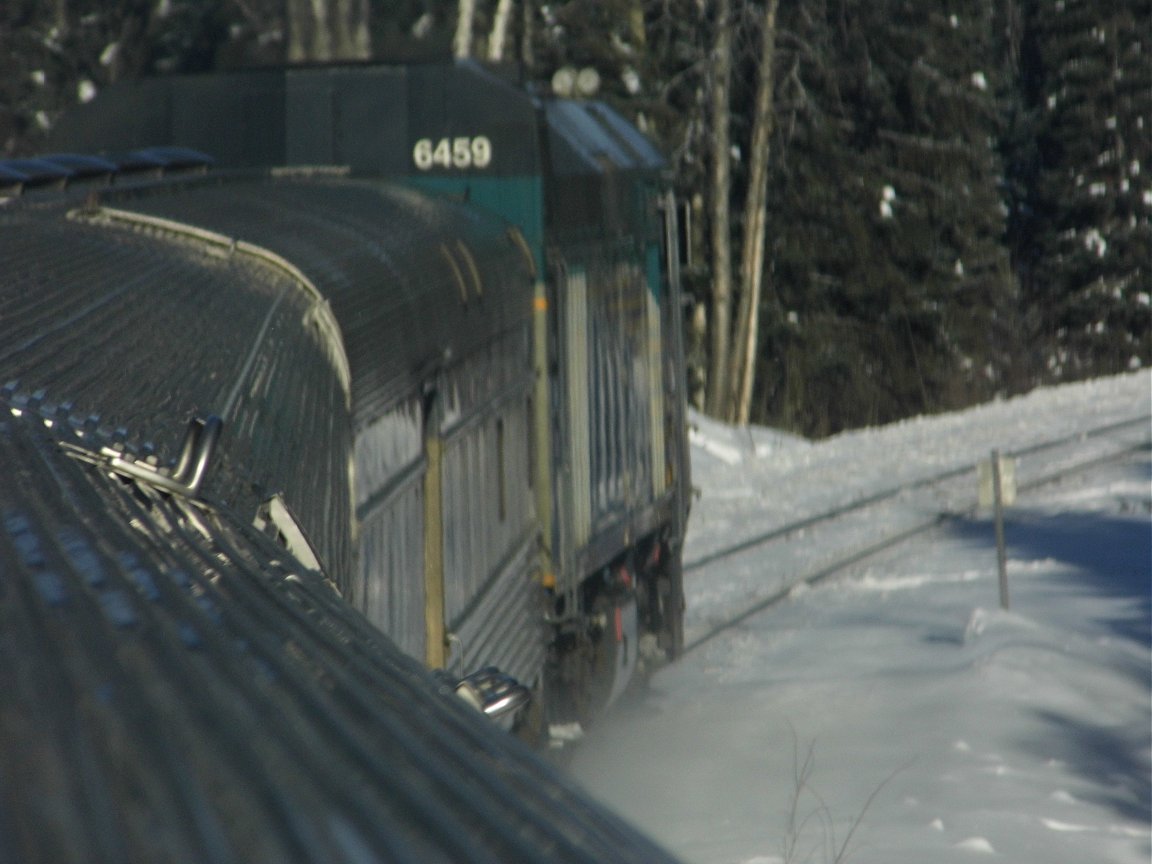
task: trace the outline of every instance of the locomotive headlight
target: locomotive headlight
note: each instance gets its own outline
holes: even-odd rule
[[[579,69],[569,66],[564,66],[556,70],[551,80],[552,91],[555,95],[565,98],[593,98],[600,90],[601,78],[597,70],[591,67],[586,67]]]
[[[577,72],[575,83],[575,88],[578,95],[584,98],[591,98],[596,95],[600,87],[600,75],[593,67],[585,67]]]
[[[564,66],[556,70],[552,77],[551,82],[553,93],[558,96],[566,98],[570,98],[575,91],[577,75],[577,70],[570,66]]]

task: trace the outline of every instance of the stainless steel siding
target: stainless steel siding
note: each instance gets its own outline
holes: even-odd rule
[[[652,478],[652,492],[654,497],[658,497],[666,490],[667,482],[665,427],[664,386],[662,378],[664,353],[661,325],[662,317],[658,299],[650,290],[647,294],[647,310],[648,350],[647,365],[651,380],[649,399],[649,420],[651,432]]]
[[[495,574],[464,615],[449,621],[454,644],[453,669],[465,673],[493,664],[527,685],[534,683],[539,679],[545,659],[545,632],[538,599],[539,587],[532,577],[535,543],[531,535],[512,548],[512,555]]]
[[[597,532],[611,526],[651,500],[653,487],[652,384],[650,370],[653,348],[649,308],[650,296],[643,272],[630,261],[625,248],[621,248],[614,259],[606,256],[588,271],[588,381],[591,388],[589,433],[591,530]]]
[[[588,541],[591,527],[591,445],[588,342],[588,283],[584,269],[574,269],[568,274],[565,298],[565,343],[568,411],[567,426],[569,447],[568,464],[571,533],[572,547],[576,549]]]
[[[387,502],[364,518],[360,525],[359,566],[357,579],[348,599],[404,651],[416,658],[423,659],[425,648],[424,604],[423,471],[415,473],[407,484],[396,490]]]
[[[355,445],[355,493],[359,554],[356,580],[348,592],[348,599],[407,653],[422,659],[425,651],[424,592],[423,424],[419,399],[412,396],[394,406],[391,411],[358,432]]]

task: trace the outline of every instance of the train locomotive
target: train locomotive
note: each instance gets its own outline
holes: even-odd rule
[[[100,860],[115,858],[123,840],[169,823],[149,803],[138,825],[97,807],[93,798],[140,802],[158,788],[174,818],[153,843],[211,861],[242,837],[246,860],[339,860],[357,846],[387,849],[386,860],[660,860],[661,854],[599,812],[497,730],[476,730],[463,699],[538,742],[574,733],[623,692],[643,665],[672,660],[682,647],[681,551],[689,493],[674,206],[654,147],[605,104],[552,99],[475,63],[449,65],[306,68],[147,80],[117,87],[62,122],[52,146],[73,155],[0,163],[0,370],[4,471],[0,560],[14,577],[2,591],[8,707],[1,716],[8,777],[42,789],[77,771],[82,789],[34,811],[64,838],[98,826]],[[365,825],[379,791],[353,795],[336,778],[341,764],[362,790],[407,783],[397,807],[418,837]],[[430,803],[440,794],[466,815],[480,809],[505,827],[454,824]],[[283,830],[302,805],[312,819],[351,796],[355,801],[322,828]],[[383,716],[399,761],[381,766],[371,753]],[[534,784],[570,815],[543,815],[527,790]],[[242,732],[270,741],[241,757]],[[171,741],[161,732],[168,709],[176,716]],[[59,839],[44,857],[71,857]],[[230,719],[241,734],[209,730]]]

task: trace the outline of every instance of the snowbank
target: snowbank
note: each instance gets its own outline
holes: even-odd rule
[[[1152,464],[1147,451],[1021,498],[1008,516],[1010,611],[999,610],[993,532],[984,515],[956,520],[833,581],[794,592],[788,600],[718,636],[654,678],[649,692],[599,725],[574,756],[573,772],[595,793],[687,861],[711,864],[835,861],[843,848],[852,862],[964,862],[997,858],[1017,862],[1149,862],[1152,843]],[[815,444],[763,430],[734,430],[694,417],[694,480],[699,488],[686,557],[691,561],[769,527],[946,468],[976,462],[994,448],[1009,450],[1141,415],[1152,421],[1152,375],[1142,373],[1046,390],[964,412],[847,434]],[[688,575],[689,631],[722,619],[783,569],[804,567],[804,560],[776,561],[769,552],[719,560]]]

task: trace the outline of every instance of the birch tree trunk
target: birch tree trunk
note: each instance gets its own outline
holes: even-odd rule
[[[513,4],[512,0],[499,0],[495,13],[491,33],[488,44],[488,59],[493,62],[501,62],[504,58],[505,49]]]
[[[458,59],[465,59],[470,57],[472,51],[473,25],[475,13],[475,0],[458,0],[458,15],[457,26],[453,42],[453,54]]]
[[[531,72],[535,66],[535,54],[534,49],[536,24],[535,19],[535,2],[524,2],[522,6],[522,22],[520,56],[520,60],[526,71]]]
[[[729,97],[732,69],[732,21],[730,0],[717,0],[717,28],[713,50],[712,122],[713,148],[711,187],[712,280],[711,353],[707,385],[708,412],[716,417],[726,417],[729,392],[727,380],[730,361],[731,291],[732,286],[731,245],[729,213],[730,167]]]
[[[770,145],[773,123],[774,62],[778,0],[767,0],[764,13],[761,51],[750,154],[749,185],[745,201],[743,238],[740,273],[741,292],[732,354],[731,379],[732,391],[729,420],[743,426],[749,422],[755,371],[765,252],[766,199]]]
[[[336,34],[333,59],[346,60],[362,60],[369,59],[371,55],[370,36],[368,21],[368,0],[337,0],[334,8],[335,20],[331,23]]]
[[[287,56],[289,62],[325,62],[335,60],[367,59],[371,55],[368,0],[287,0],[285,5],[288,28],[288,41]]]
[[[298,63],[316,59],[315,31],[317,23],[314,14],[314,3],[310,0],[287,0],[286,5],[287,28],[288,32],[287,57],[289,63]]]
[[[53,5],[54,11],[55,24],[59,34],[59,39],[63,40],[69,33],[71,28],[68,4],[68,0],[55,0]]]
[[[628,11],[629,30],[633,44],[638,48],[646,45],[647,41],[643,0],[633,0]]]

